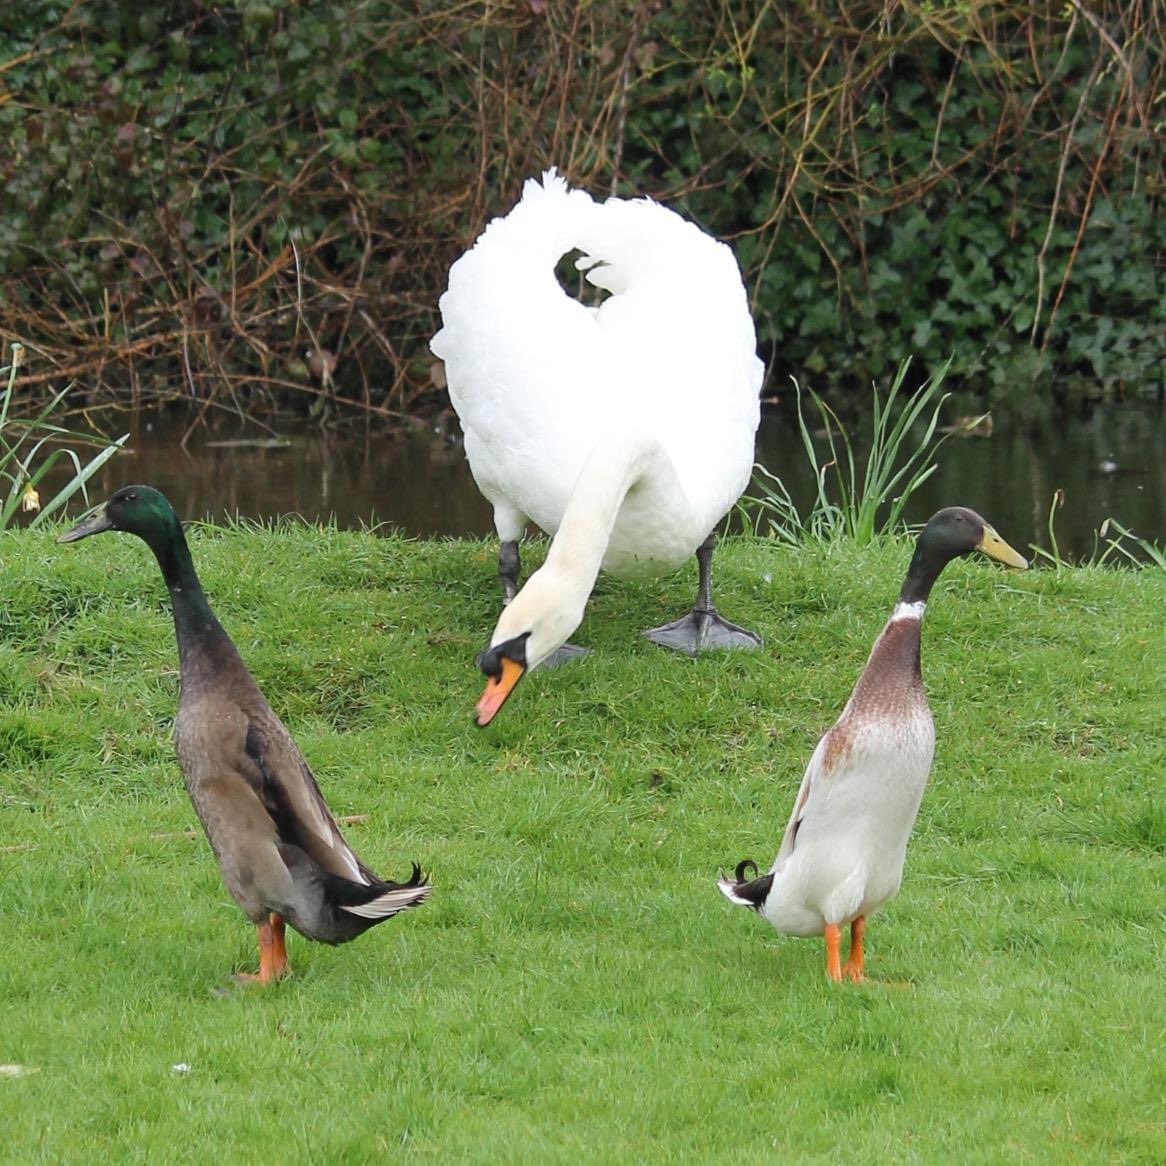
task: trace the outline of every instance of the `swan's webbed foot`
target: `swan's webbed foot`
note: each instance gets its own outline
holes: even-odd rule
[[[558,667],[580,657],[590,654],[591,650],[571,643],[565,643],[538,665],[539,668],[548,669]]]
[[[696,657],[702,650],[731,648],[752,649],[762,645],[761,637],[750,631],[724,619],[714,609],[700,610],[694,608],[685,616],[668,624],[645,630],[642,634],[654,643]]]
[[[644,631],[644,636],[656,644],[696,656],[704,649],[752,649],[762,646],[762,638],[749,630],[727,621],[717,613],[712,603],[711,558],[715,537],[711,533],[696,551],[699,573],[698,596],[692,610],[685,616],[671,623]]]

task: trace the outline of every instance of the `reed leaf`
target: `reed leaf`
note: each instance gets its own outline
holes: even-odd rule
[[[18,371],[23,351],[21,345],[13,345],[11,364],[0,372],[7,375],[6,387],[0,397],[0,479],[8,483],[8,489],[0,509],[0,530],[6,529],[30,490],[38,512],[28,525],[36,526],[58,511],[79,491],[88,499],[85,489],[87,481],[127,442],[128,433],[114,440],[100,439],[62,427],[51,419],[70,391],[71,385],[57,391],[28,418],[14,416],[12,411]],[[45,502],[39,500],[35,490],[48,473],[63,458],[72,463],[73,472],[68,481]],[[66,443],[99,446],[98,452],[86,462]],[[41,456],[49,444],[57,446]]]
[[[1105,548],[1096,559],[1097,565],[1120,559],[1131,565],[1141,568],[1151,566],[1166,572],[1166,549],[1136,534],[1113,518],[1106,518],[1098,532],[1099,538],[1105,540]]]
[[[797,415],[800,438],[815,479],[815,497],[807,513],[803,516],[779,478],[760,467],[759,493],[746,496],[741,508],[753,530],[789,543],[847,541],[866,546],[876,537],[902,527],[904,509],[912,494],[937,470],[936,452],[950,434],[937,436],[939,413],[948,396],[941,389],[951,361],[947,361],[916,390],[903,395],[911,360],[901,362],[885,398],[874,385],[870,450],[862,460],[833,408],[816,393],[797,384]],[[821,457],[812,435],[815,422],[824,429],[827,457]],[[803,397],[808,396],[818,416],[808,418]],[[921,436],[913,436],[922,423]]]

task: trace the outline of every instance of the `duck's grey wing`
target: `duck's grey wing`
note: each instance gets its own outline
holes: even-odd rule
[[[286,728],[268,707],[249,711],[245,745],[245,756],[254,766],[262,782],[261,795],[279,829],[281,840],[301,846],[324,870],[360,884],[368,884],[374,879],[345,841],[308,764]]]

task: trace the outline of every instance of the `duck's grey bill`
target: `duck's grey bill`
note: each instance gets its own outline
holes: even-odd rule
[[[59,536],[57,542],[62,543],[68,543],[79,540],[93,534],[112,529],[112,524],[107,515],[104,502],[99,507],[76,523],[73,527]]]

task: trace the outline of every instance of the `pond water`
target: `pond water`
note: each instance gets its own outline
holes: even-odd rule
[[[117,432],[130,431],[127,449],[104,468],[89,489],[94,502],[128,482],[146,482],[168,494],[182,517],[216,519],[237,515],[263,520],[293,513],[310,520],[333,518],[342,528],[382,522],[415,536],[483,535],[492,531],[490,510],[477,492],[455,434],[428,428],[390,434],[373,425],[327,433],[295,424],[276,425],[277,442],[265,430],[224,414],[192,429],[189,416],[172,412],[131,417]],[[921,522],[942,505],[965,504],[981,511],[1013,545],[1049,547],[1048,520],[1054,490],[1065,492],[1054,526],[1060,554],[1077,559],[1092,552],[1097,528],[1110,516],[1142,536],[1166,544],[1166,411],[1161,402],[1138,400],[1129,403],[1083,403],[1073,412],[1036,427],[995,419],[992,435],[950,438],[938,452],[939,469],[910,502],[907,520]],[[780,478],[803,508],[813,497],[814,481],[790,407],[766,407],[758,440],[758,460]],[[963,411],[947,403],[944,415],[953,419]],[[855,421],[855,442],[861,446],[862,418]]]

